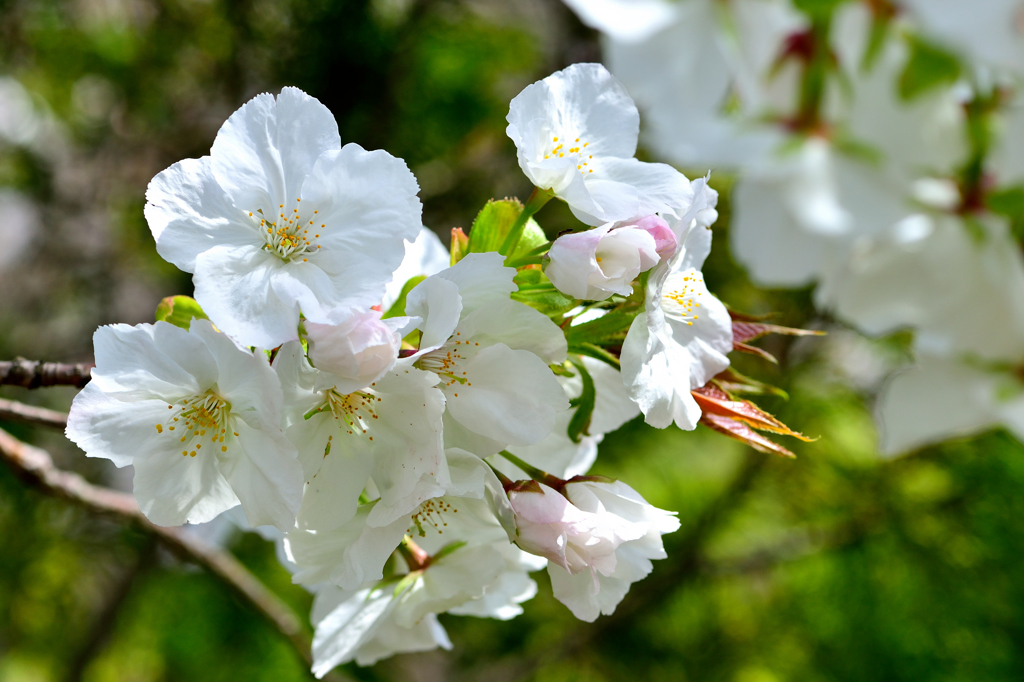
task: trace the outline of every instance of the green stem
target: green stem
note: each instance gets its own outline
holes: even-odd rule
[[[519,242],[528,220],[555,195],[550,189],[545,190],[535,187],[519,216],[513,224],[499,250],[502,255],[506,255],[514,251]]]
[[[532,264],[538,264],[542,262],[543,256],[552,246],[552,242],[545,242],[545,243],[528,252],[515,260],[507,260],[505,264],[508,267],[514,267],[516,268]]]
[[[556,489],[560,489],[565,481],[531,465],[506,450],[502,450],[499,454],[521,469],[535,480]]]
[[[411,572],[424,568],[429,562],[430,556],[412,540],[410,536],[405,535],[397,549],[405,560]]]
[[[514,485],[514,482],[505,475],[490,462],[486,459],[483,460],[491,469],[496,476],[506,492]]]
[[[616,369],[621,371],[621,364],[620,359],[610,352],[603,348],[595,344],[587,342],[573,343],[569,351],[594,358],[602,361]]]

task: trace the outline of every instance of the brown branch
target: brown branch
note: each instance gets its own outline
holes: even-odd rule
[[[35,424],[62,429],[66,428],[67,422],[67,414],[10,400],[0,399],[0,421],[11,421]]]
[[[0,362],[0,385],[11,385],[31,389],[50,386],[67,385],[83,388],[90,380],[93,365],[85,364],[50,363],[46,362],[32,361],[19,357],[12,361],[6,361]]]
[[[225,583],[234,593],[258,612],[291,643],[308,668],[312,665],[311,640],[295,612],[252,574],[231,554],[175,527],[167,528],[154,525],[141,513],[133,496],[90,484],[78,475],[55,468],[47,451],[21,442],[0,428],[0,456],[22,479],[48,494],[65,499],[95,512],[131,521],[155,537],[181,559],[198,564]]]

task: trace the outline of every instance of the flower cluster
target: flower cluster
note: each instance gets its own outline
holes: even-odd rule
[[[1024,43],[1019,2],[962,3],[943,0],[853,1],[814,9],[789,0],[652,0],[646,3],[565,1],[584,22],[603,33],[607,63],[647,111],[649,147],[676,163],[734,169],[738,176],[732,197],[731,239],[734,254],[759,284],[782,287],[816,283],[816,305],[871,337],[912,330],[915,363],[894,373],[880,389],[878,408],[882,452],[895,455],[931,442],[1003,425],[1024,440],[1024,262],[1020,245],[1022,167],[1020,149],[1024,136]]]
[[[583,621],[609,613],[665,553],[661,536],[679,528],[673,513],[655,508],[625,483],[588,475],[601,437],[642,412],[648,424],[694,429],[705,405],[740,405],[696,392],[727,368],[734,340],[731,314],[708,290],[700,270],[710,248],[717,196],[703,177],[692,182],[671,166],[637,161],[638,112],[621,84],[598,64],[576,64],[526,88],[511,104],[508,131],[535,191],[525,206],[514,200],[490,202],[467,234],[455,229],[450,252],[422,224],[417,181],[400,158],[341,142],[333,116],[321,103],[294,88],[252,99],[225,121],[207,157],[180,161],[152,179],[145,213],[161,256],[193,275],[196,296],[164,299],[155,324],[102,326],[95,334],[96,366],[92,381],[74,401],[66,434],[90,455],[135,467],[135,495],[148,518],[163,525],[204,522],[239,504],[249,524],[278,528],[295,581],[316,592],[314,670],[318,677],[345,661],[369,664],[392,653],[450,646],[437,613],[512,619],[538,589],[528,574],[547,565],[555,596]],[[550,243],[531,215],[556,196],[585,224]]]

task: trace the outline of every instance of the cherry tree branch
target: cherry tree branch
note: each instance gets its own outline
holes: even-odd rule
[[[30,389],[50,386],[67,385],[83,388],[91,379],[90,373],[93,365],[87,364],[52,363],[28,360],[20,357],[12,361],[0,361],[0,385],[12,385]]]
[[[0,399],[0,421],[13,421],[41,425],[55,428],[64,429],[67,424],[67,414],[10,400]]]
[[[141,513],[133,496],[91,484],[79,475],[56,468],[48,452],[22,442],[0,428],[0,457],[19,477],[47,494],[67,500],[94,512],[130,521],[156,538],[181,559],[198,564],[225,583],[234,593],[257,611],[291,643],[308,668],[312,665],[311,640],[300,619],[289,606],[271,591],[231,554],[175,527],[167,528],[154,525]],[[334,680],[344,679],[335,675]]]

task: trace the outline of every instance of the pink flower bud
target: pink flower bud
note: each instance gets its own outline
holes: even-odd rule
[[[647,232],[654,239],[656,252],[663,259],[671,258],[675,253],[678,247],[678,241],[675,234],[669,226],[667,222],[657,215],[651,215],[640,219],[636,223],[636,227]]]
[[[660,260],[655,237],[645,230],[629,224],[618,227],[609,224],[584,232],[565,235],[555,240],[549,252],[550,261],[545,272],[557,289],[572,297],[587,300],[603,300],[614,294],[629,295],[632,290],[632,282],[641,273],[651,268]]]
[[[586,512],[576,507],[563,495],[546,485],[535,481],[520,481],[507,493],[514,512],[519,535],[517,543],[521,549],[545,558],[574,575],[588,568],[605,573],[613,571],[616,561],[615,550],[622,542],[639,538],[646,532],[628,522],[609,514]]]
[[[329,325],[305,322],[309,347],[309,355],[316,367],[341,379],[350,380],[344,386],[338,385],[339,390],[354,391],[366,387],[392,367],[397,358],[401,342],[400,335],[383,320],[379,311],[372,310],[362,313],[358,313],[340,325]]]

